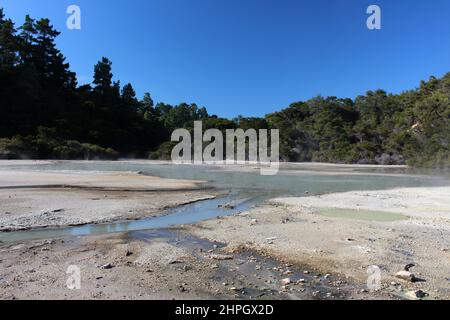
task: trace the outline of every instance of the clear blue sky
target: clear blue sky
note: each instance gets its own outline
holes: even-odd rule
[[[287,106],[291,102],[308,99],[319,94],[353,98],[371,89],[381,88],[391,92],[399,92],[416,87],[421,79],[426,79],[431,75],[441,76],[450,70],[450,0],[210,0],[0,0],[7,16],[21,24],[26,13],[38,18],[47,16],[62,33],[58,41],[59,46],[76,72],[80,83],[91,82],[94,64],[104,55],[113,61],[113,74],[124,83],[131,82],[140,96],[148,90],[155,100],[173,104],[184,102],[194,102],[221,116],[231,117],[241,114],[245,116],[260,116]],[[371,4],[378,4],[382,10],[382,31],[369,31],[366,27],[366,8]],[[78,4],[82,11],[82,31],[66,30],[66,9],[69,4]]]

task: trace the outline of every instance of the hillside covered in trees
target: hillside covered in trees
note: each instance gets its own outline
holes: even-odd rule
[[[439,79],[432,77],[426,82],[422,82],[418,88],[395,95],[379,90],[370,92],[354,99],[319,96],[305,102],[295,102],[285,109],[262,118],[246,118],[240,117],[230,120],[207,114],[207,110],[196,105],[184,103],[174,106],[163,103],[155,104],[148,93],[139,100],[131,84],[121,85],[120,81],[113,81],[112,62],[104,57],[94,66],[93,81],[91,85],[78,86],[76,76],[55,44],[55,39],[59,34],[47,19],[35,20],[27,16],[22,26],[17,26],[0,10],[0,159],[22,158],[83,159],[115,159],[121,157],[135,157],[168,158],[173,144],[170,140],[171,132],[177,128],[192,128],[194,120],[203,120],[204,129],[217,128],[223,130],[229,128],[258,128],[280,129],[280,153],[283,161],[314,161],[344,163],[407,164],[430,167],[450,168],[450,73]]]

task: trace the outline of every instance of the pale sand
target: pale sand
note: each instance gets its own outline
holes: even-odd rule
[[[199,188],[199,184],[204,181],[180,180],[146,176],[131,172],[104,172],[82,171],[0,171],[0,188],[50,186],[65,186],[85,188],[96,188],[128,190],[161,190],[192,189]]]
[[[218,193],[213,190],[203,190],[201,181],[176,180],[145,176],[128,172],[69,172],[0,171],[0,231],[11,231],[42,227],[56,227],[70,225],[77,225],[143,218],[159,215],[164,209],[202,200],[214,198]]]
[[[421,289],[429,293],[431,298],[450,299],[450,252],[449,193],[450,188],[410,188],[382,191],[349,192],[310,197],[276,199],[265,205],[237,215],[221,219],[202,222],[195,226],[189,227],[189,232],[203,238],[226,242],[230,251],[243,246],[266,253],[281,260],[298,265],[306,265],[317,272],[343,275],[364,286],[367,280],[367,268],[371,265],[378,265],[382,271],[382,292],[393,293],[403,296],[408,290]],[[326,217],[316,213],[317,208],[337,208],[396,211],[414,218],[401,221],[370,221]],[[410,262],[418,265],[410,270],[426,282],[412,283],[397,279],[393,276]],[[391,282],[399,283],[393,286]]]
[[[319,196],[314,196],[298,198],[280,198],[271,200],[272,203],[279,204],[283,204],[296,207],[300,210],[307,211],[313,211],[325,208],[363,210],[383,211],[403,214],[409,217],[413,217],[423,219],[443,219],[450,220],[450,187],[429,187],[425,188],[403,188],[381,191],[354,191],[342,193],[336,193]]]

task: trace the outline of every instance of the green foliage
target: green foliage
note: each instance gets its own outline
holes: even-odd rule
[[[156,150],[150,153],[148,158],[154,160],[170,160],[171,156],[172,150],[177,143],[177,142],[168,141],[163,143]]]
[[[450,153],[450,73],[439,79],[433,77],[427,82],[422,82],[420,89],[390,96],[383,91],[370,91],[364,96],[357,97],[355,100],[317,97],[308,101],[291,104],[287,109],[268,115],[266,119],[270,128],[279,128],[281,138],[280,153],[285,161],[316,161],[346,163],[389,164],[402,164],[406,163],[417,166],[448,168]]]
[[[39,136],[34,137],[32,136],[24,137],[20,136],[16,136],[10,139],[4,138],[0,139],[0,159],[27,159],[31,158],[36,159],[71,159],[88,160],[105,159],[114,160],[118,158],[119,154],[111,148],[105,148],[95,145],[84,143],[82,144],[77,141],[71,140],[68,141],[64,140],[50,139]]]

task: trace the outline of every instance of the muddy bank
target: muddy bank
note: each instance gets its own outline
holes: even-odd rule
[[[201,181],[178,180],[144,176],[136,173],[116,172],[112,173],[84,172],[69,172],[0,171],[0,231],[12,231],[36,228],[68,226],[110,222],[111,221],[137,219],[160,215],[164,209],[198,201],[214,198],[219,192],[209,189],[203,189]]]
[[[399,190],[364,193],[354,193],[334,194],[317,197],[308,197],[285,199],[278,199],[247,212],[221,219],[202,222],[189,228],[189,232],[203,238],[227,243],[229,252],[243,246],[253,250],[263,252],[274,258],[296,265],[305,265],[319,273],[340,275],[349,281],[363,285],[367,282],[367,268],[373,264],[381,268],[381,293],[405,298],[409,291],[420,290],[426,291],[431,299],[450,299],[450,226],[446,210],[448,201],[445,195],[449,188],[412,188]],[[343,215],[328,216],[321,214],[319,209],[339,207],[342,203],[346,209],[357,210],[361,207],[373,214],[388,208],[396,209],[405,215],[406,219],[379,219],[373,218],[355,219],[353,215],[347,216]],[[397,279],[395,274],[411,263],[416,265],[411,270],[420,281],[414,282]],[[362,200],[370,197],[371,206]]]

